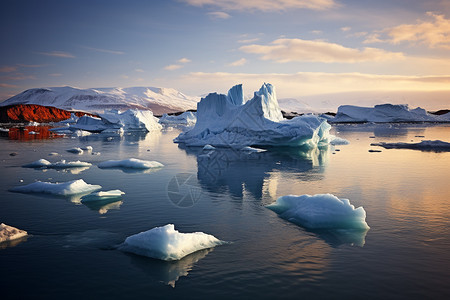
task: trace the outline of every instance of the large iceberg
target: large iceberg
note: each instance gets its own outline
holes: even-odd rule
[[[259,91],[255,92],[253,98],[245,103],[244,99],[242,85],[237,85],[231,88],[227,95],[211,93],[197,104],[197,123],[192,130],[181,133],[174,141],[191,146],[204,146],[208,144],[213,146],[230,147],[259,146],[275,146],[314,147],[323,143],[328,143],[330,125],[324,119],[311,115],[297,117],[290,120],[284,119],[279,107],[274,86],[264,83]]]
[[[181,233],[176,230],[175,229],[173,224],[168,224],[161,227],[156,227],[150,230],[127,237],[123,244],[119,248],[120,250],[167,261],[178,260],[190,254],[200,250],[214,247],[226,243],[211,235],[202,232],[186,233]]]
[[[350,105],[343,105],[339,107],[336,116],[328,121],[335,123],[351,123],[374,122],[378,123],[397,122],[432,122],[445,121],[444,117],[433,115],[428,113],[423,109],[419,107],[414,109],[410,109],[407,104],[398,105],[390,104],[383,104],[372,107],[362,107]]]
[[[0,243],[6,242],[24,237],[28,235],[26,231],[18,229],[14,227],[1,223],[0,226]]]
[[[70,127],[55,128],[51,130],[56,131],[64,131],[68,128],[74,131],[76,130],[80,130],[92,132],[101,132],[107,130],[117,130],[121,129],[125,131],[150,131],[159,130],[163,127],[158,123],[158,119],[154,117],[152,112],[148,110],[142,110],[130,109],[122,113],[117,110],[106,111],[97,117],[88,116],[86,115],[79,118],[76,123],[69,126]]]
[[[331,194],[318,194],[316,195],[303,195],[299,196],[293,195],[282,196],[278,198],[276,202],[267,206],[266,207],[276,212],[283,218],[289,221],[310,229],[349,229],[368,230],[369,228],[365,220],[366,216],[365,210],[361,207],[356,208],[350,204],[349,199],[341,199]]]
[[[59,183],[43,182],[39,181],[26,185],[13,188],[9,190],[13,192],[26,193],[45,193],[64,196],[76,195],[79,194],[86,193],[101,189],[101,185],[94,185],[88,184],[81,179],[71,181]]]

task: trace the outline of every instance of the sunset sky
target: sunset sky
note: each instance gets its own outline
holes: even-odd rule
[[[247,94],[257,89],[264,81],[276,85],[278,98],[321,99],[345,102],[345,98],[391,97],[428,108],[450,108],[450,0],[382,0],[378,1],[358,0],[241,0],[92,1],[43,1],[2,0],[0,8],[1,35],[0,60],[0,100],[6,99],[28,88],[71,85],[79,88],[145,86],[170,87],[192,96],[202,95],[215,91],[225,93],[233,84],[242,83]]]

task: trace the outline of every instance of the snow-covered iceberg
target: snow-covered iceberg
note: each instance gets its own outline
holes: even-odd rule
[[[186,111],[181,114],[177,115],[172,115],[164,114],[159,120],[160,124],[176,126],[176,125],[191,126],[195,125],[195,124],[197,120],[196,113],[190,111]]]
[[[376,143],[372,143],[371,146],[378,146],[382,147],[386,149],[408,149],[428,151],[444,152],[450,151],[450,143],[439,140],[424,140],[418,143],[406,143],[402,142],[394,143],[388,143],[384,142]]]
[[[94,117],[86,115],[79,118],[75,124],[71,124],[69,127],[53,128],[52,131],[66,131],[68,128],[73,131],[80,130],[91,132],[101,132],[107,130],[117,130],[121,129],[125,131],[150,131],[159,130],[163,127],[158,123],[158,119],[154,117],[152,111],[146,110],[130,109],[124,112],[121,112],[117,110],[112,110],[106,111],[97,117]]]
[[[341,199],[331,194],[319,194],[315,195],[300,195],[302,196],[292,195],[282,196],[278,198],[276,202],[265,207],[274,211],[283,218],[289,221],[310,229],[347,229],[368,230],[369,228],[366,222],[366,213],[362,206],[355,209],[348,199]]]
[[[23,167],[28,168],[53,168],[57,169],[70,168],[80,168],[89,167],[93,164],[87,162],[75,161],[70,161],[62,160],[58,162],[52,163],[47,160],[43,159],[40,159],[36,161],[29,164],[24,165]]]
[[[242,85],[237,85],[231,88],[227,95],[211,93],[197,104],[197,122],[194,128],[179,135],[174,141],[190,146],[204,146],[208,144],[213,146],[230,147],[257,146],[273,146],[314,147],[323,143],[328,143],[330,125],[324,119],[311,115],[297,117],[290,120],[284,119],[278,104],[274,87],[270,84],[264,83],[259,91],[255,92],[253,98],[246,102],[244,101]]]
[[[350,123],[373,122],[379,123],[396,122],[435,122],[444,121],[443,117],[430,114],[420,107],[414,109],[410,109],[407,104],[398,105],[390,104],[383,104],[372,107],[362,107],[350,105],[343,105],[338,108],[338,112],[334,118],[329,119],[330,122],[335,123]]]
[[[99,163],[98,166],[100,168],[120,168],[141,169],[161,168],[165,166],[161,163],[156,161],[150,161],[142,160],[134,158],[129,158],[131,159],[119,160],[110,160],[103,162]]]
[[[27,236],[28,234],[26,231],[18,229],[14,227],[1,223],[0,226],[0,243],[6,242],[18,239]]]
[[[101,185],[94,185],[88,184],[81,179],[71,181],[59,183],[43,182],[39,181],[26,185],[13,188],[9,190],[13,192],[26,193],[44,193],[65,196],[75,195],[84,193],[88,193],[97,190],[101,189]]]
[[[214,247],[226,243],[213,236],[202,232],[186,233],[181,233],[176,230],[173,224],[168,224],[161,227],[156,227],[150,230],[127,237],[123,244],[119,248],[120,250],[167,261],[178,260],[190,254],[200,250]]]

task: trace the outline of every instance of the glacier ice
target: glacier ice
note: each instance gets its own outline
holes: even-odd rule
[[[372,143],[371,146],[380,146],[387,149],[412,149],[417,150],[442,152],[446,151],[450,151],[450,143],[439,140],[423,140],[418,143],[403,143],[405,142],[391,143],[382,142],[378,143]]]
[[[0,226],[0,243],[7,242],[9,241],[18,239],[28,235],[26,231],[18,229],[14,227],[1,223]]]
[[[82,179],[75,180],[66,182],[58,183],[44,182],[38,181],[27,185],[15,187],[9,190],[13,192],[26,193],[44,193],[58,195],[67,196],[74,195],[91,192],[97,190],[101,189],[101,185],[94,185],[88,184]]]
[[[230,89],[227,95],[211,93],[200,101],[197,106],[197,124],[190,130],[182,133],[173,141],[190,146],[204,146],[208,144],[213,146],[232,147],[257,146],[287,146],[311,148],[321,144],[329,143],[328,138],[330,127],[326,120],[312,115],[300,116],[290,120],[284,119],[278,104],[274,87],[270,84],[264,83],[251,100],[245,102],[241,83]]]
[[[173,224],[168,224],[161,227],[156,227],[150,230],[127,237],[123,244],[119,248],[120,250],[157,259],[169,261],[178,260],[190,254],[200,250],[214,247],[226,243],[213,236],[202,232],[186,233],[181,233],[176,230]]]
[[[150,161],[142,160],[134,158],[129,158],[131,159],[119,160],[110,160],[103,162],[99,163],[98,166],[100,168],[124,168],[139,169],[143,169],[160,168],[164,166],[162,163],[155,161]]]
[[[371,122],[379,123],[396,122],[433,122],[444,121],[444,117],[430,114],[420,107],[414,109],[410,109],[407,104],[396,105],[394,104],[382,104],[371,107],[362,107],[350,105],[343,105],[338,108],[338,111],[335,117],[330,119],[329,121],[335,123]]]
[[[319,194],[315,195],[300,195],[302,196],[292,195],[282,196],[277,199],[275,203],[265,206],[278,214],[284,219],[310,229],[349,229],[368,230],[369,228],[365,220],[366,216],[365,210],[361,207],[355,208],[348,199],[341,199],[331,194]]]
[[[159,119],[159,123],[161,124],[168,125],[176,125],[191,126],[195,125],[195,124],[197,120],[196,113],[190,111],[186,111],[179,115],[171,115],[165,114]]]

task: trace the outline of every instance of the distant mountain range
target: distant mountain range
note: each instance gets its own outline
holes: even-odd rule
[[[200,98],[188,96],[174,89],[168,88],[144,87],[116,88],[101,88],[81,89],[68,86],[64,87],[36,88],[27,90],[0,103],[0,106],[6,106],[22,104],[32,104],[55,107],[61,109],[71,111],[82,111],[90,113],[97,113],[102,112],[106,109],[113,109],[124,110],[132,108],[146,110],[152,110],[155,115],[161,115],[164,113],[184,111],[190,109],[196,109],[196,105]]]

